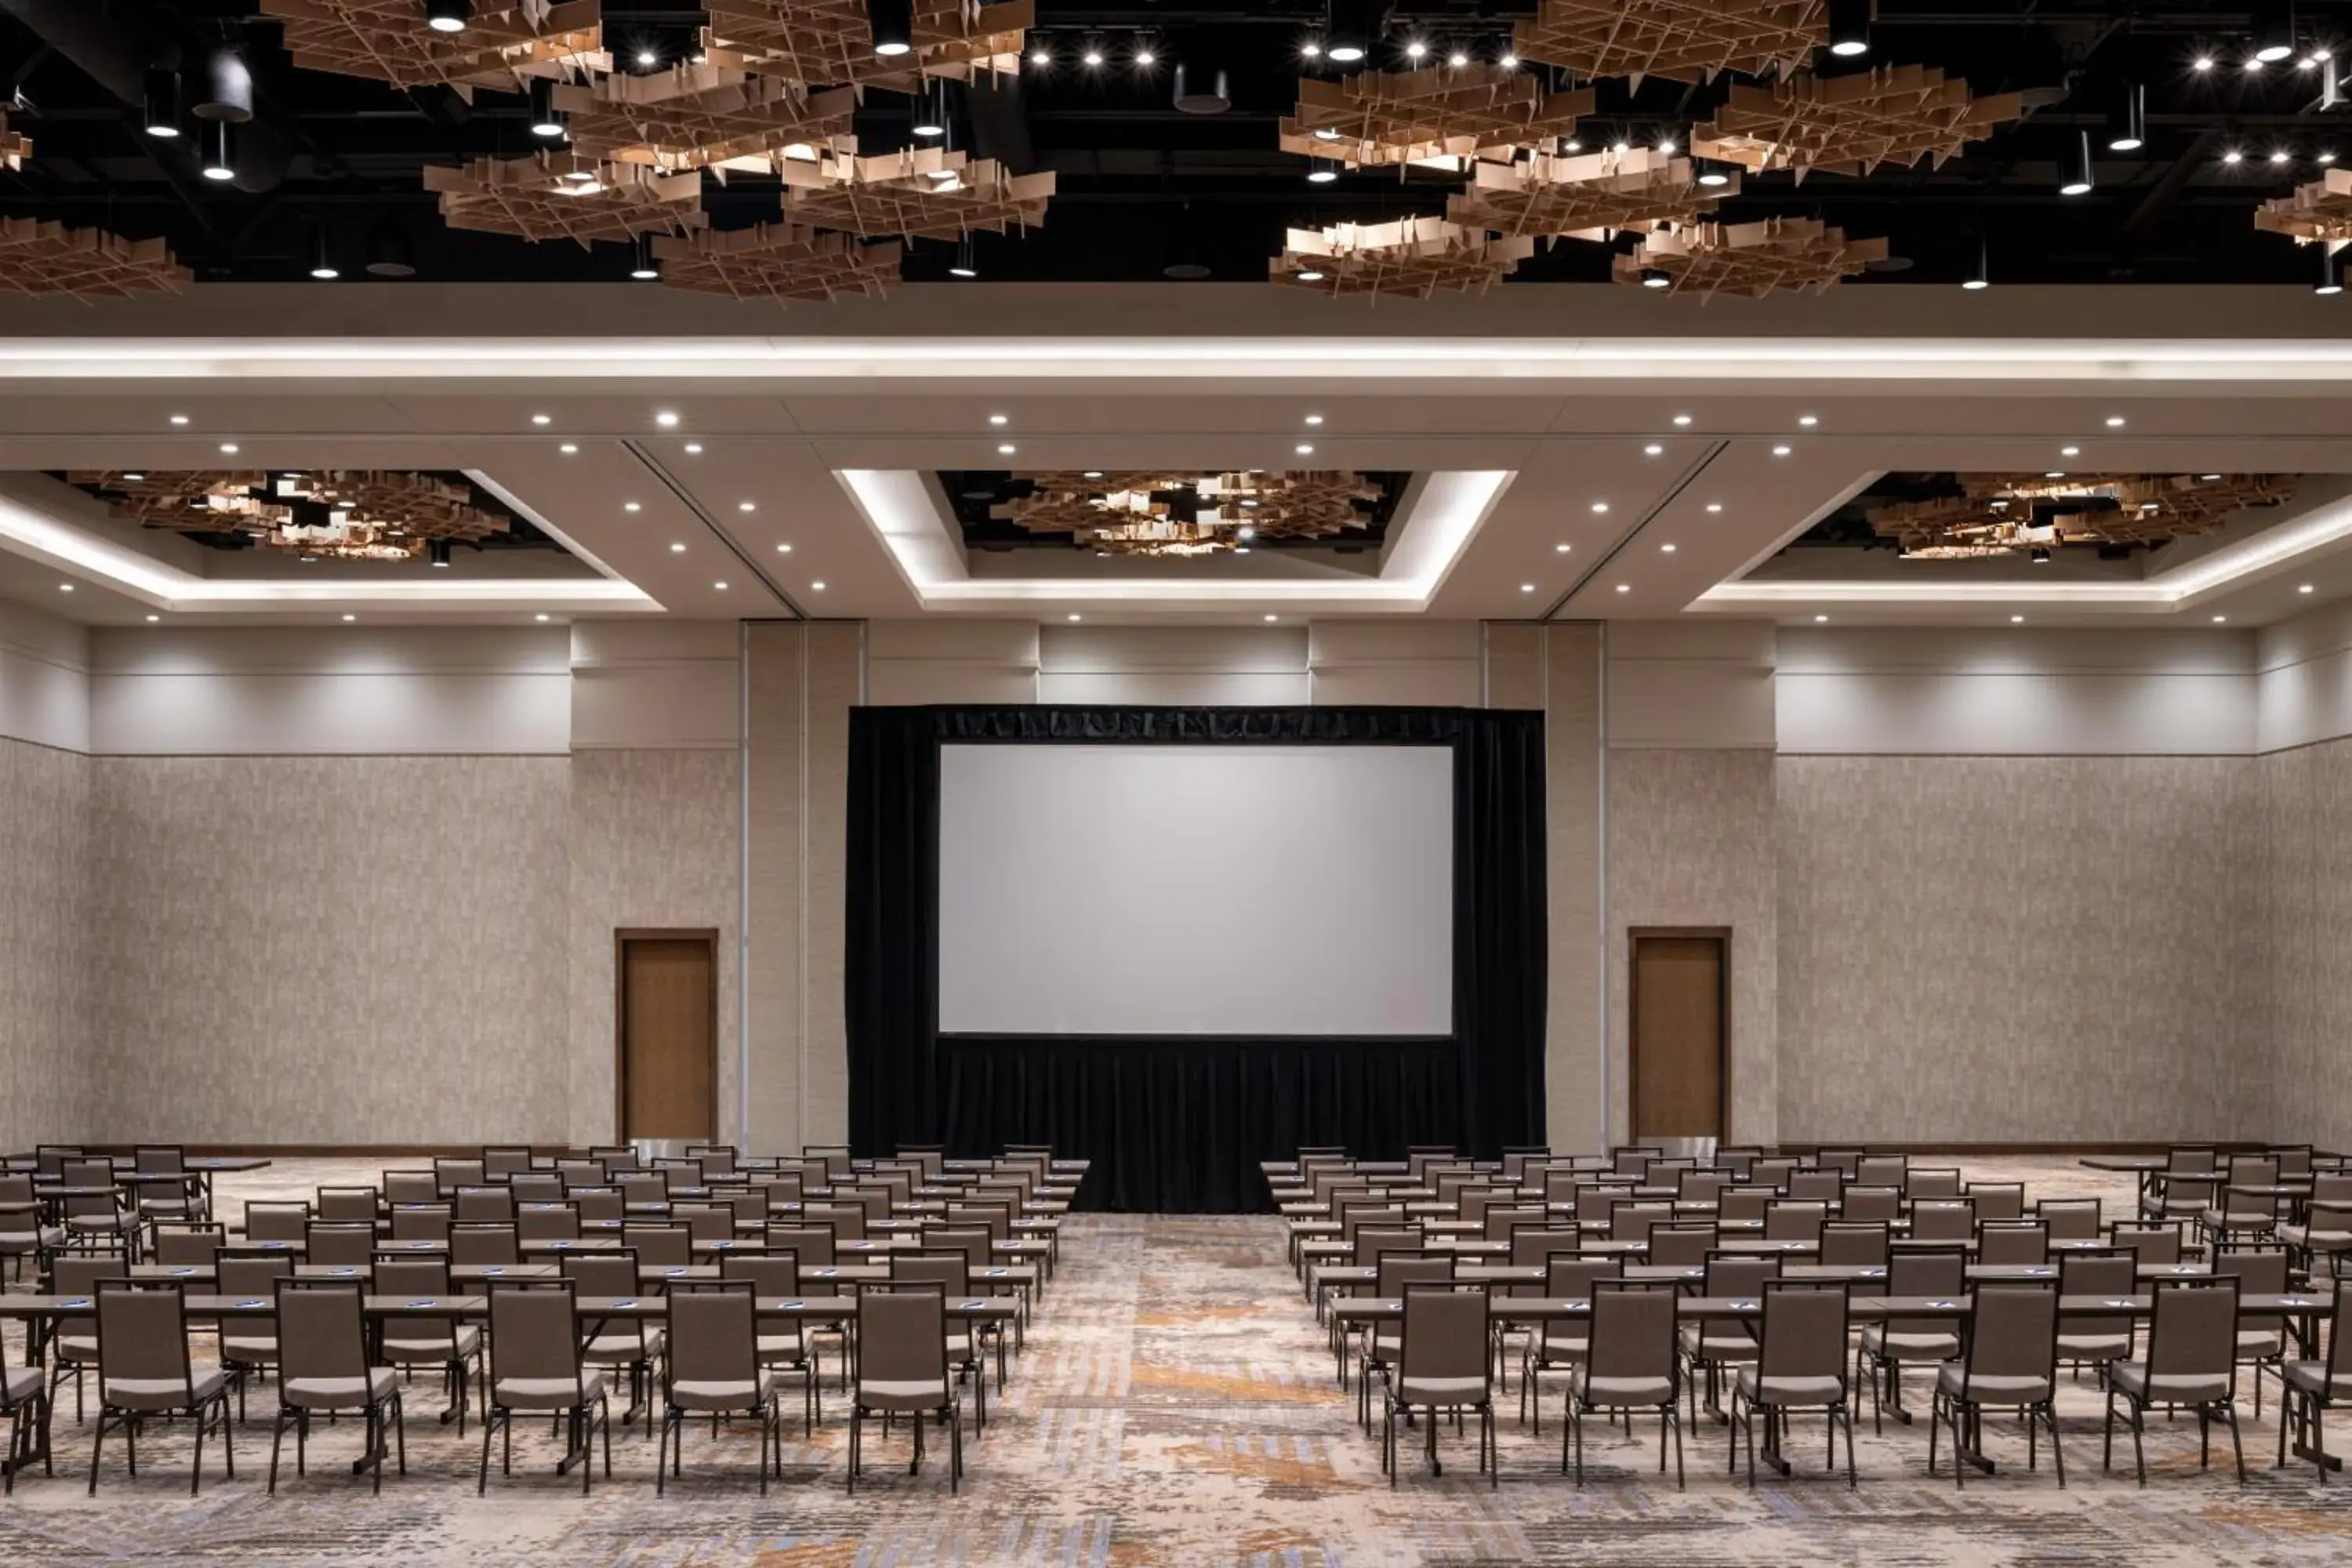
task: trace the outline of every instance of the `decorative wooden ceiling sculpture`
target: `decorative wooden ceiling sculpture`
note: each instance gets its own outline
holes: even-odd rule
[[[1907,557],[1920,559],[1979,559],[2054,548],[2066,543],[2149,545],[2212,531],[2242,510],[2279,505],[2294,492],[2293,477],[2269,475],[2071,474],[2053,479],[2044,475],[1964,475],[1964,494],[1873,508],[1866,515],[1874,531],[1898,543]]]
[[[1381,489],[1360,474],[1337,471],[1233,472],[1202,475],[1173,474],[1165,469],[1103,472],[1045,471],[1013,475],[1032,484],[1033,493],[995,504],[991,515],[1040,533],[1070,533],[1075,546],[1111,554],[1198,555],[1241,549],[1255,537],[1328,537],[1368,526],[1368,508],[1381,499]]]
[[[1639,147],[1622,154],[1607,152],[1570,156],[1539,154],[1510,163],[1481,163],[1475,166],[1470,188],[1449,198],[1445,216],[1462,226],[1509,235],[1546,235],[1605,239],[1611,230],[1648,230],[1661,224],[1693,224],[1712,212],[1715,203],[1739,191],[1736,174],[1722,186],[1707,187],[1696,184],[1696,166],[1689,160]]]
[[[780,163],[784,218],[790,224],[874,237],[896,235],[953,240],[978,230],[1000,232],[1041,222],[1056,181],[1052,171],[1012,177],[999,163],[934,147],[816,164],[793,160]]]
[[[1664,273],[1673,292],[1695,292],[1708,298],[1720,293],[1753,298],[1781,290],[1825,289],[1888,254],[1885,239],[1848,240],[1843,231],[1806,218],[1772,218],[1752,223],[1727,225],[1706,222],[1647,235],[1634,252],[1616,257],[1612,272],[1619,282],[1640,283],[1650,268]]]
[[[1270,264],[1270,276],[1336,295],[1391,293],[1424,298],[1441,289],[1482,291],[1535,252],[1534,238],[1518,235],[1492,239],[1484,232],[1433,216],[1374,225],[1343,224],[1324,229],[1286,229],[1285,251]]]
[[[661,266],[661,281],[670,287],[745,300],[829,300],[845,296],[882,297],[898,279],[903,247],[896,243],[863,244],[851,235],[764,224],[752,228],[723,232],[698,231],[682,237],[663,237],[653,243]]]
[[[27,218],[0,218],[0,293],[72,296],[85,300],[162,292],[177,293],[193,280],[190,273],[176,263],[163,238],[131,241],[100,230],[70,228],[58,223]]]
[[[6,110],[0,107],[0,168],[11,172],[20,171],[25,161],[33,156],[33,145],[28,136],[9,130]]]
[[[150,528],[183,531],[247,533],[261,543],[298,554],[367,560],[408,560],[425,552],[433,540],[478,540],[508,531],[507,520],[475,505],[469,489],[424,473],[370,470],[277,472],[214,469],[169,472],[79,471],[67,474],[68,482],[104,493],[112,516]]]
[[[1458,169],[1476,159],[1506,159],[1520,147],[1548,146],[1574,134],[1579,118],[1594,112],[1597,100],[1592,89],[1548,94],[1535,74],[1485,65],[1390,73],[1364,72],[1336,80],[1302,77],[1296,112],[1280,123],[1280,144],[1286,152],[1334,160],[1359,167],[1434,163]]]
[[[299,67],[382,80],[404,89],[442,84],[465,92],[477,86],[508,89],[531,76],[563,76],[612,69],[611,57],[604,51],[598,0],[479,0],[464,32],[447,35],[426,27],[417,0],[261,0],[261,13],[284,22],[284,46]]]
[[[1799,180],[1814,168],[1859,176],[1884,163],[1915,165],[1924,157],[1935,167],[2024,110],[2019,94],[1971,99],[1966,82],[1948,79],[1938,68],[1913,66],[1890,66],[1826,79],[1804,73],[1763,88],[1734,83],[1713,120],[1694,131],[1690,148],[1694,155],[1738,163],[1753,172],[1790,169]]]
[[[2301,243],[2324,242],[2332,251],[2352,241],[2352,170],[2327,168],[2319,180],[2297,187],[2291,195],[2263,202],[2252,220],[2258,229],[2287,235]]]
[[[639,233],[665,233],[699,226],[706,221],[698,207],[702,177],[696,171],[663,176],[639,164],[602,163],[572,154],[545,153],[517,160],[478,160],[456,168],[427,166],[423,172],[425,189],[439,194],[441,216],[451,227],[516,235],[532,241],[569,239],[584,247],[597,240],[630,241]]]
[[[1025,31],[1035,21],[1033,0],[979,5],[963,0],[914,0],[910,52],[894,58],[876,56],[871,24],[864,0],[710,0],[702,40],[709,60],[810,84],[908,84],[926,77],[970,78],[984,73],[1016,74]]]
[[[554,90],[554,106],[566,114],[571,144],[583,157],[651,167],[662,173],[711,167],[771,172],[776,160],[788,155],[814,160],[823,150],[847,148],[857,95],[846,87],[813,93],[796,81],[707,64],[689,64],[656,73],[604,76],[590,85],[560,84]]]
[[[1828,41],[1827,0],[1543,0],[1535,16],[1515,25],[1513,50],[1519,58],[1563,67],[1585,78],[1657,76],[1694,83],[1726,69],[1752,75],[1795,70]]]

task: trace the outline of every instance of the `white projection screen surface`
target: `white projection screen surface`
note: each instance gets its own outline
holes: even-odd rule
[[[943,1034],[1118,1036],[1447,1037],[1453,1034],[1453,752],[1446,746],[1330,745],[946,744],[940,753],[939,1027]]]

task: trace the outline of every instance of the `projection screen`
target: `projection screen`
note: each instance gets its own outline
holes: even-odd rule
[[[1453,751],[1444,746],[945,744],[940,752],[939,1030],[945,1035],[1444,1037],[1453,1034],[1454,871]]]

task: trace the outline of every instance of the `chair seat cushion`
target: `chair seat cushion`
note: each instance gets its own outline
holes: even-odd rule
[[[1684,1324],[1678,1331],[1678,1342],[1685,1354],[1717,1363],[1753,1361],[1758,1353],[1758,1343],[1750,1334],[1735,1328],[1719,1328],[1703,1333],[1699,1324]]]
[[[14,1406],[41,1390],[45,1380],[42,1368],[36,1366],[0,1368],[0,1405]]]
[[[237,1334],[221,1339],[222,1352],[225,1359],[242,1363],[276,1361],[278,1356],[278,1342],[274,1335]]]
[[[1842,1402],[1845,1394],[1843,1379],[1832,1375],[1759,1377],[1759,1368],[1752,1364],[1738,1368],[1736,1387],[1751,1401],[1773,1405],[1828,1405]]]
[[[455,1333],[426,1337],[387,1336],[383,1342],[383,1349],[387,1359],[396,1363],[417,1362],[438,1363],[442,1362],[469,1358],[480,1348],[481,1330],[474,1325],[462,1325]]]
[[[634,1331],[623,1331],[597,1336],[583,1352],[583,1360],[595,1364],[622,1365],[659,1357],[664,1344],[663,1332],[656,1331],[640,1333]]]
[[[284,1405],[299,1409],[356,1409],[390,1397],[395,1390],[397,1373],[389,1367],[369,1368],[366,1377],[340,1378],[297,1377],[286,1380],[280,1394]]]
[[[1938,1387],[1954,1397],[1965,1393],[1982,1403],[2032,1403],[2052,1398],[2054,1393],[2050,1378],[2033,1374],[1977,1374],[1972,1380],[1966,1377],[1964,1363],[1956,1360],[1944,1363],[1938,1370]]]
[[[1539,1375],[1544,1373],[1571,1370],[1585,1358],[1589,1351],[1589,1339],[1548,1338],[1536,1347],[1528,1360],[1528,1370]]]
[[[947,1403],[947,1387],[944,1382],[932,1380],[868,1380],[861,1377],[856,1385],[856,1402],[865,1407],[881,1409],[934,1409]]]
[[[2285,1363],[2282,1368],[2284,1380],[2288,1385],[2304,1393],[2321,1394],[2331,1399],[2352,1398],[2352,1377],[2337,1378],[2331,1386],[2327,1374],[2327,1367],[2325,1362],[2298,1360]]]
[[[2128,1355],[2132,1347],[2132,1336],[2127,1333],[2099,1333],[2075,1334],[2061,1333],[2056,1340],[2059,1357],[2065,1360],[2095,1361],[2117,1359]]]
[[[604,1377],[601,1372],[584,1373],[578,1383],[563,1378],[511,1378],[498,1380],[493,1386],[493,1403],[509,1409],[561,1410],[593,1402],[604,1392]]]
[[[1590,1404],[1600,1405],[1654,1405],[1671,1402],[1675,1395],[1672,1377],[1594,1376],[1580,1367],[1571,1382],[1571,1391]]]
[[[1942,1361],[1957,1356],[1961,1349],[1958,1333],[1949,1331],[1889,1331],[1880,1325],[1867,1325],[1863,1331],[1863,1347],[1871,1355],[1899,1362]]]
[[[63,1359],[74,1361],[95,1362],[97,1355],[97,1342],[94,1336],[65,1335],[55,1340],[52,1344],[53,1351]]]
[[[180,1409],[209,1399],[222,1392],[226,1375],[218,1366],[193,1366],[187,1382],[173,1378],[150,1379],[102,1378],[104,1402],[116,1407],[152,1411]]]
[[[2150,1375],[2147,1363],[2119,1361],[2109,1371],[2113,1385],[2133,1397],[2155,1403],[2200,1403],[2227,1398],[2231,1392],[2231,1378],[2227,1373]]]
[[[1470,1403],[1484,1399],[1489,1386],[1484,1374],[1454,1377],[1405,1377],[1398,1384],[1397,1397],[1401,1403],[1410,1405]]]
[[[2283,1352],[2283,1331],[2255,1331],[2241,1330],[2236,1336],[2236,1347],[2241,1357],[2259,1359],[2277,1356]]]
[[[669,1385],[667,1396],[673,1408],[698,1411],[733,1411],[752,1409],[766,1403],[775,1391],[779,1380],[772,1374],[764,1374],[756,1380],[727,1381],[680,1380]]]

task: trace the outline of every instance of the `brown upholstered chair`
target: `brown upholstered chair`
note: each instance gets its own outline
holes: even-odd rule
[[[234,1479],[228,1374],[218,1366],[199,1366],[191,1361],[184,1290],[179,1281],[134,1285],[127,1279],[100,1280],[95,1299],[100,1394],[88,1489],[95,1496],[105,1434],[110,1422],[131,1444],[134,1465],[136,1426],[152,1416],[184,1416],[193,1420],[191,1496],[200,1491],[203,1444],[208,1430],[220,1434],[225,1476]]]
[[[908,1415],[914,1449],[909,1474],[919,1474],[923,1454],[923,1416],[934,1415],[949,1427],[950,1492],[959,1489],[962,1467],[961,1409],[949,1367],[944,1293],[935,1285],[910,1283],[861,1291],[852,1386],[847,1485],[853,1494],[862,1461],[864,1423],[869,1415]]]
[[[1963,1453],[1981,1449],[1985,1409],[2016,1409],[2028,1424],[2030,1469],[2037,1463],[2036,1436],[2040,1426],[2047,1426],[2059,1486],[2064,1487],[2063,1460],[2054,1407],[2058,1296],[2048,1286],[1986,1285],[1976,1291],[1963,1355],[1940,1366],[1931,1404],[1927,1471],[1935,1473],[1937,1429],[1948,1423],[1952,1432],[1955,1486],[1964,1489],[1968,1465]]]
[[[385,1454],[384,1429],[388,1421],[396,1445],[400,1472],[405,1476],[404,1427],[397,1372],[370,1363],[359,1287],[278,1281],[276,1315],[281,1352],[280,1406],[274,1427],[268,1490],[275,1494],[283,1435],[289,1423],[297,1431],[297,1476],[305,1474],[309,1428],[312,1415],[361,1412],[363,1421],[363,1460],[373,1471],[374,1491],[380,1495]]]
[[[1681,1426],[1678,1410],[1675,1297],[1669,1291],[1601,1287],[1593,1294],[1588,1354],[1570,1375],[1563,1443],[1563,1465],[1572,1444],[1576,1485],[1583,1485],[1584,1415],[1599,1412],[1627,1413],[1643,1409],[1655,1410],[1661,1420],[1659,1468],[1664,1468],[1668,1432],[1673,1435],[1678,1490],[1684,1484]]]
[[[568,1279],[549,1286],[494,1288],[489,1294],[489,1369],[484,1400],[484,1437],[477,1494],[485,1495],[490,1452],[497,1435],[506,1433],[501,1472],[511,1475],[511,1422],[519,1415],[556,1416],[568,1423],[567,1459],[578,1462],[583,1496],[592,1485],[591,1447],[600,1427],[603,1433],[604,1472],[610,1478],[610,1411],[604,1374],[584,1366],[577,1336],[574,1287]]]
[[[663,1372],[664,1416],[656,1461],[657,1497],[664,1492],[667,1478],[681,1467],[684,1428],[689,1415],[742,1415],[757,1420],[761,1431],[760,1487],[764,1497],[771,1474],[780,1468],[781,1438],[778,1394],[780,1376],[762,1364],[758,1352],[752,1283],[747,1279],[667,1292],[667,1351]]]
[[[2118,1361],[2110,1368],[2106,1387],[2104,1465],[2111,1466],[2116,1400],[2123,1400],[2130,1416],[2138,1482],[2145,1487],[2144,1418],[2148,1407],[2191,1408],[2200,1415],[2200,1464],[2210,1465],[2210,1427],[2215,1420],[2226,1422],[2231,1433],[2240,1484],[2245,1484],[2243,1455],[2233,1396],[2236,1352],[2238,1283],[2222,1276],[2212,1280],[2158,1285],[2154,1297],[2147,1361]]]
[[[1382,1451],[1392,1489],[1397,1480],[1396,1428],[1399,1416],[1416,1410],[1424,1412],[1427,1457],[1433,1473],[1441,1473],[1436,1444],[1440,1413],[1473,1411],[1479,1416],[1479,1466],[1496,1485],[1492,1390],[1494,1369],[1489,1345],[1489,1302],[1484,1289],[1427,1284],[1404,1289],[1403,1316],[1395,1367],[1387,1380]]]
[[[1846,1289],[1772,1283],[1765,1287],[1757,1360],[1737,1369],[1729,1414],[1733,1437],[1746,1434],[1748,1482],[1753,1489],[1756,1426],[1759,1417],[1783,1426],[1791,1412],[1820,1409],[1829,1428],[1831,1458],[1833,1464],[1836,1429],[1842,1424],[1846,1432],[1849,1487],[1856,1484],[1846,1350],[1849,1306]]]

